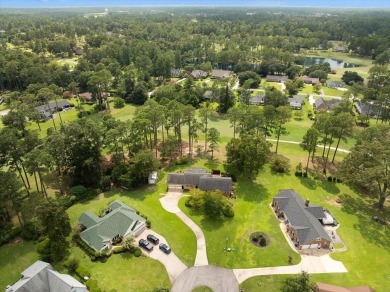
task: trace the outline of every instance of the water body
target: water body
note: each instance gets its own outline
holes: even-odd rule
[[[350,63],[344,62],[343,60],[339,60],[327,58],[311,57],[306,57],[304,63],[305,67],[309,67],[316,64],[324,64],[322,63],[328,62],[330,65],[331,69],[344,68],[351,68],[358,67],[361,65]]]

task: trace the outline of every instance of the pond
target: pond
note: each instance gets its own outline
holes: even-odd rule
[[[311,57],[306,57],[304,63],[305,67],[309,67],[316,64],[322,64],[326,62],[328,62],[330,65],[331,69],[344,68],[349,68],[358,67],[361,65],[350,63],[345,62],[342,60],[338,60],[329,58]]]

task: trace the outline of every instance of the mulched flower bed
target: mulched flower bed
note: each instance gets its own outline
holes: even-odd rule
[[[269,236],[264,233],[260,232],[255,232],[250,235],[250,242],[254,245],[262,248],[266,247],[270,244],[270,240]]]

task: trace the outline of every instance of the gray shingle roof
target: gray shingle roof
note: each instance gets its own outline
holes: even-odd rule
[[[102,218],[98,218],[97,223],[88,227],[82,222],[90,223],[93,221],[88,221],[90,217],[89,215],[85,216],[88,212],[82,214],[79,219],[80,223],[88,228],[80,233],[80,237],[93,248],[98,251],[104,248],[106,242],[111,240],[117,235],[124,236],[128,230],[132,230],[139,224],[145,222],[145,219],[138,215],[135,210],[117,199],[109,205],[113,210]]]
[[[100,221],[100,218],[95,215],[92,213],[88,211],[81,215],[79,219],[79,223],[80,223],[86,227],[88,228],[96,224]]]
[[[190,168],[184,173],[170,173],[168,176],[167,183],[177,185],[191,185],[205,191],[209,191],[220,190],[224,192],[231,192],[232,188],[232,179],[229,177],[222,177],[214,176],[213,177],[211,173],[207,173],[205,169],[201,168]]]
[[[23,278],[17,282],[13,285],[6,291],[23,292],[29,292],[33,291],[46,292],[87,292],[86,286],[82,284],[75,279],[69,275],[63,274],[58,273],[50,264],[42,261],[37,261],[32,265],[24,271],[22,272]]]
[[[267,75],[266,77],[266,81],[271,82],[282,82],[287,80],[289,78],[286,76],[271,75]]]
[[[340,87],[345,87],[346,83],[345,85],[345,82],[339,81],[330,80],[326,81],[326,83],[327,87],[331,88]]]
[[[327,109],[332,109],[336,104],[340,102],[340,100],[338,99],[332,99],[326,100],[321,97],[315,101],[315,106],[316,108],[320,108],[321,106],[326,108]]]
[[[264,104],[264,101],[265,95],[254,95],[256,96],[251,96],[249,99],[249,104],[254,105],[259,105]]]
[[[294,190],[290,189],[286,189],[284,190],[280,190],[278,195],[273,198],[279,202],[279,207],[280,209],[288,220],[292,228],[294,228],[297,232],[299,242],[302,246],[318,238],[323,238],[327,240],[331,241],[329,236],[320,223],[316,217],[318,215],[318,209],[310,207],[306,207],[302,199]],[[313,216],[312,211],[316,216]],[[312,207],[318,207],[317,205]]]
[[[65,100],[60,100],[62,101],[52,102],[48,103],[50,104],[46,104],[39,106],[35,107],[35,109],[39,112],[44,112],[52,110],[52,111],[56,109],[54,108],[61,109],[66,108],[71,106],[69,102]]]
[[[230,76],[230,71],[226,70],[220,70],[214,69],[216,70],[212,70],[212,77],[217,78],[226,78]]]
[[[223,192],[228,192],[229,194],[232,190],[232,181],[231,177],[217,177],[201,176],[199,182],[199,189],[206,191],[212,191],[219,190]]]

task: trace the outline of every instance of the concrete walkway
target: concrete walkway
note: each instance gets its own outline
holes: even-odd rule
[[[194,266],[204,266],[208,265],[208,261],[206,249],[206,244],[205,237],[202,230],[188,217],[179,209],[178,205],[179,199],[183,196],[182,192],[168,192],[164,197],[159,200],[161,204],[164,209],[169,212],[174,213],[188,226],[192,229],[195,234],[197,241],[197,250],[195,262]]]
[[[297,274],[303,271],[310,273],[344,273],[348,271],[344,266],[342,262],[333,260],[328,254],[325,255],[317,256],[305,255],[301,255],[302,260],[299,264],[295,265],[288,266],[270,267],[259,268],[245,269],[234,269],[233,271],[239,283],[241,283],[249,278],[256,276],[270,275],[283,274]]]
[[[173,284],[171,292],[191,292],[195,288],[199,286],[206,286],[210,288],[216,292],[237,292],[239,283],[238,283],[234,274],[231,269],[225,269],[220,267],[214,266],[204,266],[200,267],[192,267],[183,272],[177,279]]]

